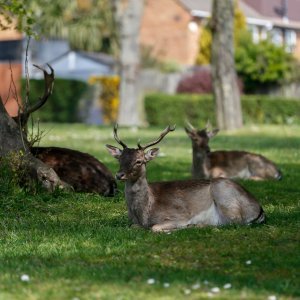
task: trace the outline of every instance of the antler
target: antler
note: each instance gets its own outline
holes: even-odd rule
[[[209,119],[208,118],[205,128],[207,130],[211,130],[212,128],[212,126]]]
[[[189,128],[185,127],[187,129],[185,130],[191,131],[195,131],[196,130],[192,124],[187,120],[185,120],[185,122],[188,127]]]
[[[38,109],[44,105],[51,94],[52,94],[54,82],[54,71],[52,67],[48,64],[47,64],[51,71],[50,75],[46,70],[39,66],[35,65],[34,66],[39,69],[43,71],[44,75],[45,84],[44,95],[41,97],[39,97],[39,101],[35,104],[29,107],[24,107],[23,112],[18,114],[18,116],[12,118],[14,119],[16,123],[20,124],[23,129],[25,130],[30,114]]]
[[[146,146],[141,146],[140,142],[139,141],[137,145],[139,149],[144,150],[149,147],[157,144],[170,132],[175,130],[176,126],[177,125],[173,125],[173,127],[170,127],[170,124],[169,127],[168,125],[160,135],[158,139],[145,145]]]
[[[127,145],[119,139],[117,132],[118,128],[118,124],[116,123],[114,127],[114,137],[117,143],[120,143],[118,144],[122,145],[123,148],[127,148]]]
[[[34,66],[42,71],[43,71],[44,75],[45,85],[44,91],[44,95],[41,97],[39,97],[39,101],[26,109],[26,114],[30,115],[33,112],[37,110],[44,105],[49,97],[52,93],[53,92],[54,80],[54,71],[52,67],[48,64],[47,65],[51,71],[50,75],[44,68],[34,64],[33,66]]]

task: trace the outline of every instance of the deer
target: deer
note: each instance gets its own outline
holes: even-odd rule
[[[127,207],[128,217],[134,226],[150,229],[154,232],[167,232],[192,226],[200,227],[207,226],[217,226],[231,224],[243,224],[262,223],[265,219],[265,214],[262,208],[256,199],[250,193],[237,183],[230,179],[222,178],[218,178],[210,180],[198,179],[167,181],[148,183],[146,173],[146,167],[147,163],[157,157],[159,152],[159,148],[148,148],[156,145],[170,132],[175,131],[175,126],[172,127],[168,126],[163,130],[157,139],[142,146],[139,140],[137,144],[137,148],[129,148],[118,136],[118,125],[114,126],[114,139],[122,148],[107,144],[106,147],[111,156],[119,161],[119,170],[116,174],[117,179],[125,182],[125,196]]]
[[[62,180],[73,188],[75,192],[96,193],[105,196],[114,196],[117,191],[117,186],[116,181],[110,170],[100,161],[88,153],[84,153],[77,150],[59,147],[38,147],[33,145],[36,140],[34,140],[33,143],[29,143],[31,153],[37,158],[53,169],[60,178]],[[50,70],[49,74],[46,69],[36,65],[33,66],[43,71],[45,84],[44,93],[34,105],[26,105],[20,109],[19,115],[13,118],[20,126],[25,133],[27,133],[27,123],[31,114],[41,108],[47,101],[53,91],[54,79],[54,70],[48,63],[47,65]]]
[[[282,179],[282,174],[274,162],[261,155],[244,151],[235,151],[237,150],[226,151],[222,150],[218,151],[211,151],[209,145],[209,140],[215,136],[219,132],[219,128],[212,128],[209,122],[207,123],[205,128],[200,130],[196,129],[188,122],[185,130],[192,142],[192,151],[193,155],[192,170],[192,178],[203,178],[207,179],[220,177],[227,178],[233,178],[256,180],[264,180],[273,179],[278,180]]]

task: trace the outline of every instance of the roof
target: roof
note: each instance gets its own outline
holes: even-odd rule
[[[115,59],[111,56],[107,54],[103,53],[91,52],[79,51],[75,51],[69,50],[55,58],[48,62],[50,64],[54,63],[68,56],[68,55],[73,53],[83,58],[94,62],[99,64],[104,65],[111,67],[114,65],[115,61]]]
[[[300,10],[300,0],[289,0],[288,13],[288,17],[293,16],[288,22],[280,17],[275,13],[274,7],[280,7],[281,0],[240,0],[239,3],[240,8],[246,17],[247,23],[271,27],[274,26],[290,28],[300,29],[300,14],[298,13]],[[185,8],[190,11],[192,15],[200,17],[207,17],[211,14],[212,4],[213,0],[179,0]],[[260,3],[264,4],[263,9],[260,9]]]
[[[283,13],[282,9],[283,4],[282,0],[242,0],[254,9],[258,11],[263,15],[267,17],[275,19],[278,18],[282,19],[282,13]],[[289,20],[292,21],[300,22],[300,0],[286,0],[286,9],[287,7],[286,13]]]

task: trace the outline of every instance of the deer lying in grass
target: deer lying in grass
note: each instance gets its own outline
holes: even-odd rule
[[[261,155],[243,151],[215,151],[211,152],[209,146],[209,140],[218,133],[219,129],[209,129],[210,125],[207,124],[206,128],[199,130],[195,129],[192,125],[188,123],[188,127],[185,127],[186,132],[192,142],[193,155],[192,174],[193,178],[216,178],[220,177],[227,178],[237,178],[257,180],[275,179],[280,180],[282,176],[280,171],[272,161]]]
[[[97,193],[106,196],[113,196],[116,194],[117,188],[116,182],[110,170],[102,163],[91,155],[75,150],[57,147],[32,147],[31,152],[35,157],[39,159],[54,170],[62,180],[72,186],[76,192],[80,192]]]
[[[37,158],[53,169],[62,180],[73,187],[74,191],[81,192],[98,193],[105,196],[113,196],[116,191],[116,182],[110,170],[101,162],[89,154],[67,148],[53,147],[36,147],[30,146],[31,153]],[[54,71],[48,63],[51,73],[49,73],[44,69],[38,66],[34,66],[43,71],[45,83],[44,95],[32,106],[28,105],[22,108],[22,112],[16,117],[14,119],[23,129],[26,133],[27,122],[31,114],[43,106],[53,91],[54,75]]]
[[[127,204],[129,219],[135,224],[147,228],[151,228],[154,232],[174,230],[191,226],[222,225],[233,223],[241,224],[260,223],[264,221],[265,217],[262,208],[254,197],[239,185],[229,179],[197,180],[191,180],[148,183],[146,176],[146,164],[158,155],[159,149],[153,148],[145,152],[146,149],[159,143],[167,133],[176,129],[169,126],[163,131],[158,139],[143,146],[138,142],[138,148],[128,148],[127,145],[118,138],[117,129],[115,125],[114,132],[115,140],[124,148],[122,149],[109,145],[106,146],[111,155],[119,160],[120,168],[116,175],[117,179],[125,181],[125,196]]]

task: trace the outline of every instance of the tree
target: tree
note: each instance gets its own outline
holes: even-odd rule
[[[212,64],[213,91],[216,104],[216,108],[217,124],[220,129],[236,129],[243,126],[241,104],[234,61],[234,48],[233,27],[234,5],[234,0],[225,0],[221,1],[215,0],[213,2],[212,18],[211,23],[213,37],[212,42],[211,64]]]
[[[143,11],[144,0],[114,0],[114,5],[115,17],[119,32],[120,50],[120,57],[119,57],[121,81],[120,88],[120,103],[118,119],[118,123],[122,125],[126,125],[130,126],[141,125],[140,115],[141,95],[140,87],[139,83],[140,67],[139,33]]]
[[[209,18],[206,23],[202,28],[201,35],[199,41],[199,52],[196,61],[197,64],[202,65],[209,64],[211,61],[211,52],[212,40],[211,23],[211,19]],[[241,36],[244,36],[248,32],[246,24],[246,19],[238,4],[238,1],[234,0],[234,44],[236,48],[240,45]]]
[[[113,53],[117,51],[117,39],[113,19],[113,13],[109,0],[78,0],[74,1],[62,0],[53,0],[49,1],[41,0],[29,0],[28,5],[35,16],[35,29],[40,36],[44,36],[48,38],[62,38],[68,40],[72,49],[76,49],[90,51],[100,51],[108,53]]]
[[[30,147],[24,127],[25,126],[29,116],[27,113],[25,104],[20,109],[19,118],[13,120],[6,112],[2,99],[0,99],[0,164],[3,164],[7,160],[12,168],[19,172],[22,170],[22,172],[28,181],[33,179],[40,182],[44,187],[50,191],[52,191],[57,187],[68,187],[65,183],[61,181],[53,169],[52,169],[33,156],[30,152]],[[0,2],[1,6],[1,12],[5,17],[5,21],[0,24],[2,29],[9,28],[12,26],[14,18],[18,18],[17,28],[24,31],[28,34],[32,33],[32,20],[22,0],[14,0],[10,1],[6,1],[4,4]],[[44,72],[45,78],[45,91],[48,96],[51,94],[53,86],[54,75]]]
[[[22,129],[7,113],[4,107],[2,100],[0,98],[0,168],[4,158],[13,156],[15,163],[17,160],[17,165],[11,165],[13,169],[17,168],[18,173],[21,169],[28,179],[33,179],[41,183],[47,190],[52,191],[57,187],[64,187],[66,186],[52,169],[34,157],[30,152],[27,138]],[[11,164],[14,162],[10,161],[9,163]]]

